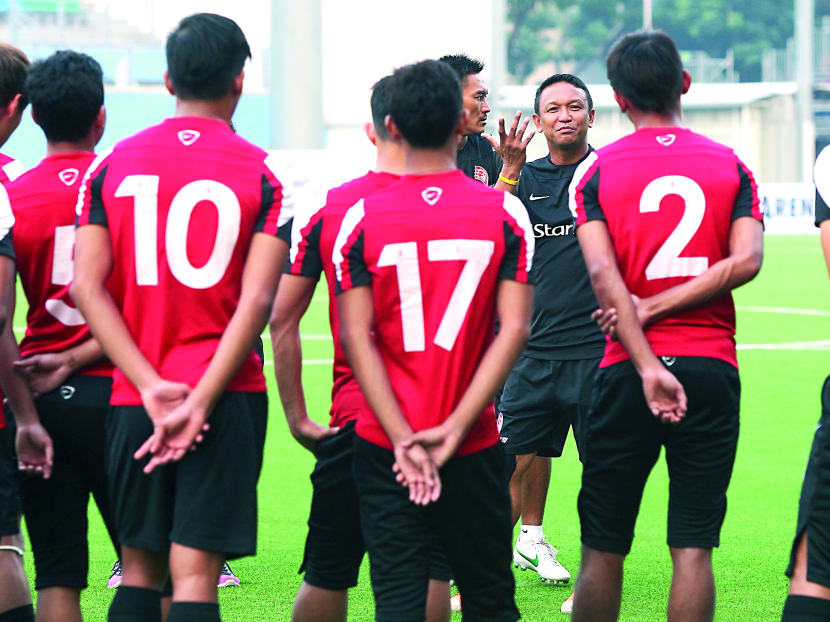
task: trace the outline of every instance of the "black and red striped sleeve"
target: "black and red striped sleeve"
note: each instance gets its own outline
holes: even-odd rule
[[[321,255],[320,242],[325,206],[312,210],[298,210],[293,220],[291,235],[291,245],[286,273],[318,279],[323,270],[323,259]]]
[[[263,168],[260,178],[260,207],[258,217],[255,224],[254,232],[277,236],[290,245],[291,223],[294,212],[294,200],[292,182],[283,175],[283,179],[278,179],[275,169],[276,165],[275,158],[271,155],[267,155],[263,162]]]
[[[752,217],[763,222],[763,214],[761,208],[757,190],[757,186],[752,173],[740,159],[737,158],[737,169],[739,180],[739,188],[734,203],[732,213],[732,220],[742,217]]]
[[[596,152],[592,151],[579,165],[576,170],[569,188],[569,204],[571,212],[577,227],[591,220],[606,220],[599,202],[599,158]]]
[[[108,221],[103,198],[103,186],[109,165],[112,149],[98,155],[88,168],[80,185],[76,208],[76,226],[81,226],[93,224],[108,227]]]
[[[529,216],[525,207],[521,200],[509,193],[505,193],[503,205],[504,212],[502,226],[505,244],[505,251],[499,270],[499,278],[503,280],[513,280],[523,283],[531,283],[530,276],[535,248],[535,241]]]
[[[335,268],[336,284],[336,293],[341,293],[355,287],[371,285],[371,276],[364,256],[365,234],[365,214],[364,201],[360,200],[347,211],[342,222],[333,247],[332,262]]]
[[[815,206],[815,225],[818,226],[823,222],[830,219],[830,148],[825,147],[820,153],[816,161],[814,169],[814,180],[816,189]]]

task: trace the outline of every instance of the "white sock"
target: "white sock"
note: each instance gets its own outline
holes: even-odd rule
[[[522,524],[519,539],[529,541],[537,541],[543,539],[544,537],[543,529],[541,525],[528,525]]]

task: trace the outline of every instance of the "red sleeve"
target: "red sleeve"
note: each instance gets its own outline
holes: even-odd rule
[[[287,272],[291,274],[310,277],[317,279],[323,271],[323,260],[320,249],[320,238],[323,222],[324,207],[321,207],[313,213],[309,219],[303,218],[298,214],[293,220],[291,236],[291,247],[289,257],[289,268]]]
[[[290,238],[291,222],[293,216],[294,206],[291,183],[283,183],[278,179],[274,170],[275,162],[273,156],[269,155],[264,160],[264,165],[261,180],[261,198],[259,214],[254,231],[277,236],[288,242]]]
[[[336,294],[356,287],[371,284],[371,275],[366,264],[364,256],[364,245],[365,241],[364,228],[364,203],[362,199],[349,209],[344,216],[341,226],[334,243],[332,261],[335,267],[336,283]]]
[[[586,159],[582,161],[575,171],[569,190],[569,199],[570,209],[577,227],[590,220],[605,220],[604,214],[599,203],[599,164],[596,152],[591,152]]]
[[[760,204],[757,190],[757,186],[752,173],[739,158],[737,160],[737,168],[740,182],[738,192],[734,204],[732,214],[732,220],[742,217],[752,217],[763,222],[763,216]]]
[[[108,223],[102,195],[102,188],[109,163],[109,159],[112,149],[98,155],[87,170],[80,186],[76,207],[76,227],[91,224],[96,224],[107,227]]]
[[[509,193],[504,193],[504,212],[503,228],[505,247],[505,253],[499,269],[499,278],[503,280],[513,280],[523,283],[531,283],[530,275],[535,249],[535,241],[530,220],[525,207],[521,200]]]

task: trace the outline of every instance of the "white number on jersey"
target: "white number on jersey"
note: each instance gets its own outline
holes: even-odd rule
[[[481,279],[494,252],[495,244],[492,240],[449,239],[428,241],[427,246],[428,261],[464,261],[465,263],[440,323],[434,339],[435,344],[448,351],[452,350]],[[408,352],[423,351],[425,347],[425,336],[423,302],[416,242],[385,244],[378,259],[378,267],[396,266],[401,309],[404,350]]]
[[[55,285],[65,286],[71,282],[74,269],[73,249],[75,238],[75,225],[66,225],[56,227],[54,234],[51,283]],[[79,326],[85,324],[85,320],[80,311],[59,299],[48,299],[45,303],[46,311],[65,326]]]
[[[684,210],[680,221],[654,256],[646,268],[646,279],[651,280],[674,277],[693,277],[701,274],[708,269],[708,257],[679,257],[698,230],[703,220],[705,211],[705,196],[700,186],[693,180],[685,176],[667,175],[655,179],[648,184],[641,195],[639,209],[641,213],[657,212],[660,208],[660,203],[664,197],[672,194],[680,196],[684,202]]]
[[[218,181],[208,180],[198,180],[187,184],[176,193],[171,202],[168,214],[165,235],[166,258],[171,272],[179,282],[194,289],[205,289],[216,285],[225,274],[238,239],[241,223],[241,209],[238,199],[231,189]],[[159,175],[132,175],[126,177],[117,188],[115,197],[134,197],[134,221],[137,285],[158,285],[157,233],[158,229],[158,197]],[[191,263],[187,254],[187,235],[194,207],[203,200],[212,203],[217,211],[218,223],[214,245],[207,262],[199,269]]]

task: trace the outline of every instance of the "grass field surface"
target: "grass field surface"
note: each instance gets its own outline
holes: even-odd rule
[[[800,486],[820,408],[819,397],[821,383],[830,370],[830,289],[817,236],[768,236],[763,269],[757,279],[735,293],[742,386],[741,435],[720,548],[715,551],[714,562],[718,593],[716,621],[778,621],[788,585],[784,573],[794,532]],[[309,477],[314,457],[291,438],[282,414],[273,379],[270,345],[266,340],[270,414],[264,466],[259,485],[259,555],[232,564],[243,585],[219,591],[225,622],[289,621],[293,600],[302,578],[296,573],[302,556],[311,491]],[[663,619],[672,570],[666,544],[667,473],[662,458],[652,473],[644,494],[632,552],[626,561],[621,620],[643,622]],[[562,458],[555,461],[544,523],[545,532],[560,552],[559,560],[576,576],[580,559],[579,525],[575,501],[580,487],[580,465],[571,439]],[[327,422],[330,399],[332,346],[328,334],[325,285],[320,287],[301,326],[305,364],[303,370],[309,413],[319,422]],[[90,510],[90,587],[82,595],[85,620],[103,620],[114,592],[104,587],[115,557],[93,504]],[[536,622],[568,618],[558,612],[561,603],[570,595],[572,586],[556,587],[543,584],[535,573],[516,571],[516,600],[525,621]],[[375,615],[366,561],[357,587],[351,591],[349,620],[368,621]],[[18,309],[15,326],[24,325],[24,309]],[[27,573],[33,578],[31,556],[26,556]]]

